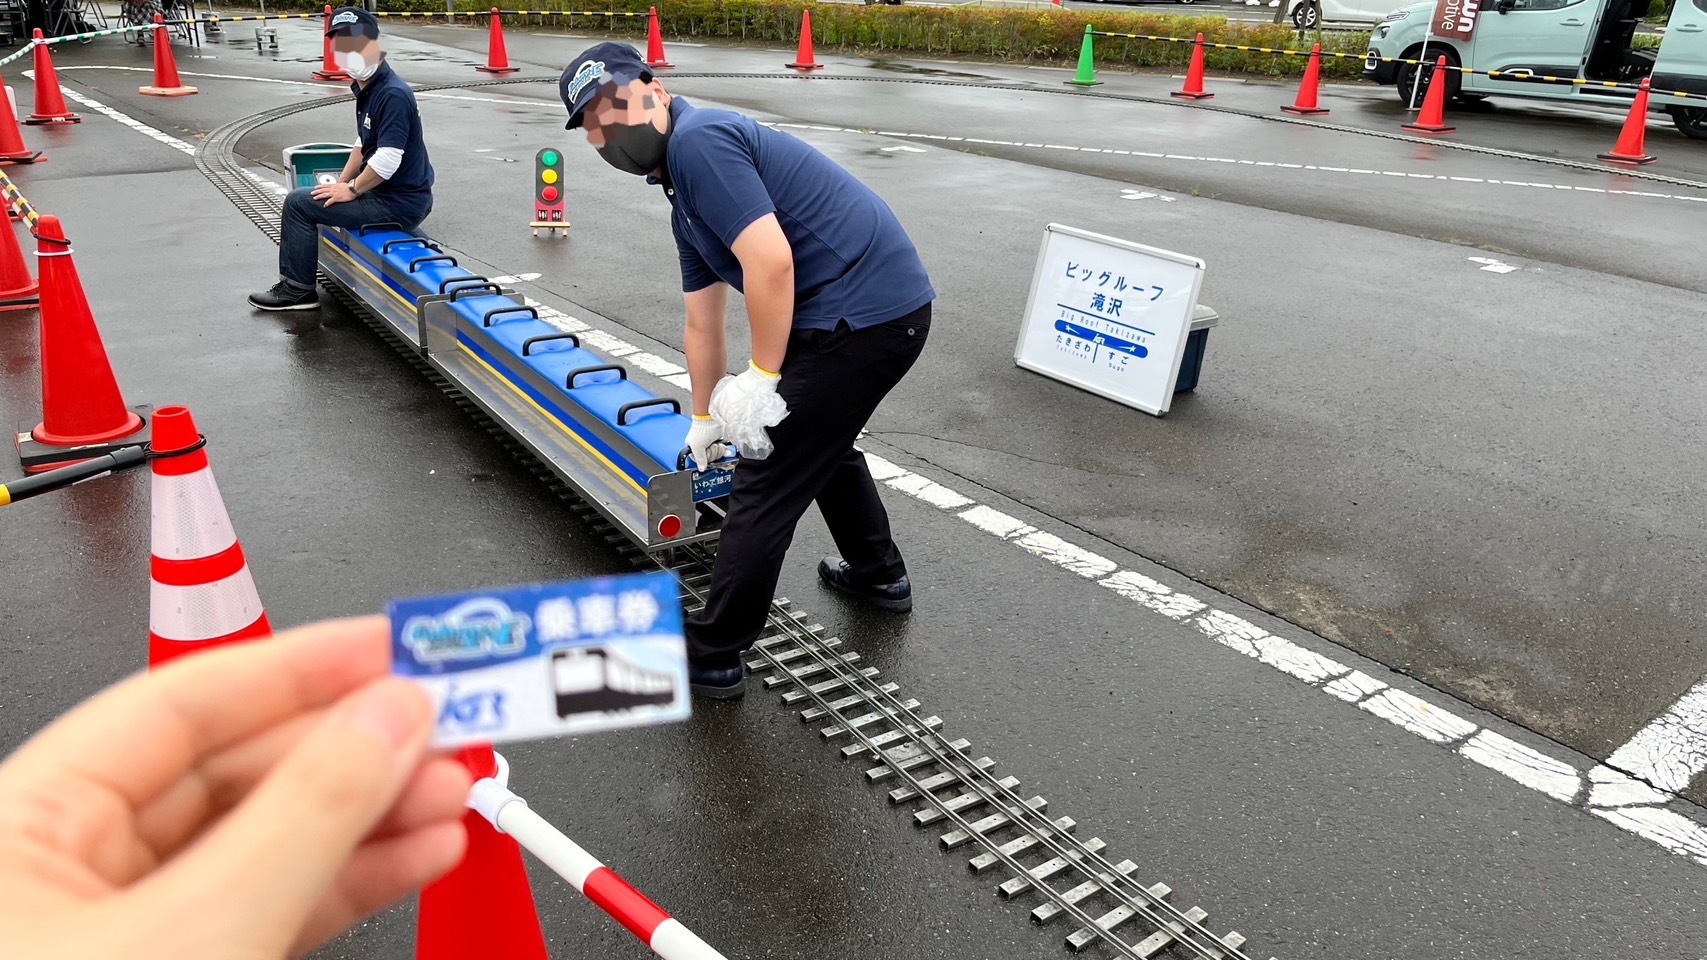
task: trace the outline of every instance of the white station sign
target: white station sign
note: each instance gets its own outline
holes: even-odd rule
[[[1017,365],[1157,416],[1164,414],[1171,403],[1205,267],[1201,259],[1053,223],[1046,227],[1015,352]]]

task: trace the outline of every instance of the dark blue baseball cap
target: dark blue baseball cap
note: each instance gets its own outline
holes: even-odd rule
[[[345,6],[334,10],[325,35],[331,37],[343,34],[360,33],[367,36],[377,37],[379,33],[378,19],[371,13],[362,7]]]
[[[583,111],[606,85],[625,86],[633,80],[651,81],[655,76],[636,49],[629,45],[615,42],[602,42],[589,48],[572,61],[560,77],[560,95],[570,115],[565,130],[581,126]]]

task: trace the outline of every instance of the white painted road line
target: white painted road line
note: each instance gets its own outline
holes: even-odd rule
[[[1400,177],[1443,184],[1462,183],[1626,196],[1695,203],[1707,203],[1707,196],[1678,195],[1635,190],[1621,190],[1560,184],[1454,176],[1410,171],[1390,171],[1168,153],[929,134],[900,131],[851,128],[802,123],[764,122],[770,127],[945,142],[952,143],[1053,150],[1174,161],[1223,164],[1314,172],[1325,172],[1359,176]]]
[[[1186,623],[1218,643],[1453,752],[1466,759],[1559,802],[1582,809],[1673,852],[1707,865],[1707,826],[1667,808],[1677,798],[1602,764],[1583,771],[1574,763],[1548,755],[1339,662],[1269,632],[1243,618],[1172,589],[1136,571],[1120,570],[1116,562],[1044,531],[867,451],[865,455],[874,480],[959,517],[975,528],[1080,577],[1084,577],[1172,621]],[[1698,737],[1707,727],[1707,684],[1707,680],[1673,709],[1668,745],[1679,743],[1677,726]],[[1669,767],[1675,791],[1688,781],[1682,774],[1693,763],[1707,763],[1706,736],[1684,751],[1660,754],[1683,762]]]
[[[1707,768],[1707,680],[1703,680],[1687,692],[1672,706],[1613,753],[1607,760],[1607,765],[1631,774],[1662,790],[1679,792],[1687,788],[1693,778]]]
[[[1468,261],[1474,263],[1481,264],[1479,270],[1501,274],[1506,274],[1519,270],[1517,266],[1504,263],[1496,258],[1476,257],[1468,257]]]
[[[180,76],[207,79],[216,79],[285,85],[324,89],[330,93],[338,91],[338,87],[325,83],[314,81],[305,81],[199,72],[179,70]],[[55,64],[55,74],[70,71],[104,70],[151,73],[154,68],[120,65],[68,65],[62,66]]]
[[[61,91],[63,96],[134,130],[171,148],[191,156],[195,155],[195,146],[140,122],[129,116],[61,85]],[[24,75],[33,79],[34,71],[24,71]]]
[[[128,115],[107,106],[84,95],[61,85],[63,96],[93,111],[116,121],[168,147],[193,157],[197,151],[193,145],[136,120]],[[281,196],[289,192],[284,185],[268,179],[244,168],[243,174],[253,182]],[[24,71],[25,76],[33,78],[33,71]]]

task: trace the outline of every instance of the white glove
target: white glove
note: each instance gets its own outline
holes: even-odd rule
[[[715,417],[694,415],[691,427],[686,436],[686,445],[689,447],[696,471],[703,472],[711,467],[710,450],[711,445],[724,439],[722,426]]]
[[[723,425],[724,438],[733,442],[745,458],[766,459],[775,448],[765,429],[781,422],[788,414],[786,403],[776,392],[781,375],[764,371],[750,360],[748,370],[735,377],[725,376],[714,388],[710,402],[710,415]]]

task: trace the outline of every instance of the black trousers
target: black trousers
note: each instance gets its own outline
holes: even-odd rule
[[[764,460],[742,459],[736,468],[705,609],[687,618],[685,632],[690,660],[699,667],[732,668],[761,633],[795,527],[814,500],[856,581],[889,584],[905,574],[906,568],[892,538],[888,517],[863,456],[853,443],[881,401],[915,363],[930,332],[930,304],[903,317],[855,331],[841,324],[835,331],[805,330],[791,334],[778,389],[790,412],[779,425],[768,428],[775,450]]]

